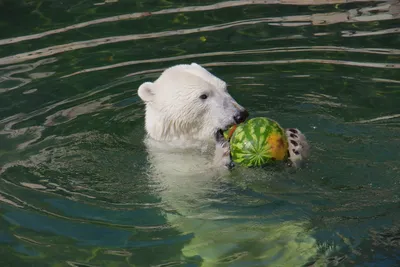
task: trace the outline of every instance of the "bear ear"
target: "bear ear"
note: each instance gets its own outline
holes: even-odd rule
[[[194,62],[190,64],[192,65],[190,66],[201,67],[200,65]]]
[[[145,102],[149,102],[153,100],[155,94],[154,91],[154,87],[152,82],[146,82],[141,85],[140,86],[138,90],[138,94],[141,99]]]

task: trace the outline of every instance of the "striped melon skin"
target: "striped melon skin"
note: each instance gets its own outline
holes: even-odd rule
[[[249,120],[246,122],[238,125],[231,136],[230,141],[231,154],[233,162],[237,163],[243,166],[249,167],[258,166],[262,166],[277,160],[285,160],[288,156],[288,141],[285,132],[278,123],[270,119],[262,117],[258,117]]]

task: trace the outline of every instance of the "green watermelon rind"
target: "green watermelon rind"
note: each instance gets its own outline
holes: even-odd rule
[[[230,140],[231,157],[234,162],[247,167],[256,166],[262,166],[275,161],[275,160],[265,148],[265,142],[267,137],[272,133],[278,133],[283,138],[287,145],[287,140],[285,132],[281,126],[275,121],[267,118],[257,117],[258,118],[253,118],[244,123],[238,125],[231,137]],[[245,140],[253,140],[259,138],[258,147],[254,147],[253,143]]]

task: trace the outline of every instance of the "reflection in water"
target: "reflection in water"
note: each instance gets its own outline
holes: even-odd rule
[[[17,24],[8,23],[16,13],[20,21],[35,24],[30,15],[14,10],[0,19],[3,37],[0,41],[0,244],[3,265],[130,266],[179,266],[191,264],[200,267],[203,260],[231,251],[221,259],[227,267],[239,263],[267,266],[274,260],[289,263],[288,252],[303,248],[303,255],[319,255],[308,260],[309,266],[319,266],[315,260],[336,266],[395,265],[398,255],[399,183],[398,153],[399,105],[399,68],[398,21],[400,14],[400,1],[345,1],[256,0],[252,1],[225,1],[196,6],[166,1],[159,8],[138,0],[132,7],[122,1],[75,2],[62,7],[70,13],[64,19],[62,11],[45,2],[37,6],[23,6],[42,19],[32,35],[21,35]],[[230,92],[255,116],[266,116],[279,120],[284,126],[295,125],[305,131],[313,146],[312,158],[306,168],[295,172],[285,169],[257,171],[236,169],[230,177],[221,177],[204,186],[200,177],[191,180],[184,176],[176,194],[185,196],[172,203],[163,198],[169,189],[154,178],[143,142],[143,107],[136,93],[139,83],[154,79],[169,65],[192,62],[200,63],[228,82]],[[183,25],[175,16],[185,16]]]
[[[359,21],[371,21],[390,20],[400,18],[400,14],[399,10],[400,2],[395,0],[393,9],[391,3],[374,9],[361,10],[350,10],[347,12],[332,14],[333,13],[299,16],[293,16],[269,18],[254,19],[238,21],[217,25],[202,27],[191,29],[182,29],[174,31],[168,31],[156,33],[140,34],[108,37],[77,42],[45,48],[2,58],[0,58],[0,65],[13,64],[42,57],[58,54],[67,51],[71,51],[79,49],[94,47],[105,44],[109,44],[153,38],[167,37],[197,33],[205,33],[211,31],[218,31],[234,27],[264,23],[269,23],[272,25],[282,26],[292,21],[297,23],[288,25],[292,27],[308,25],[325,25],[344,22],[351,23]],[[375,35],[393,33],[399,32],[400,28],[394,28],[385,30],[380,32],[370,33]],[[360,34],[356,32],[352,33],[344,32],[345,37]],[[377,15],[371,16],[371,11],[382,12],[382,15]],[[305,21],[310,22],[310,24],[298,23]],[[280,22],[278,25],[276,22]]]
[[[40,60],[36,62],[29,64],[23,64],[13,65],[6,67],[0,68],[0,90],[0,94],[9,91],[14,90],[23,86],[29,83],[33,79],[38,79],[48,77],[55,73],[54,72],[42,73],[34,73],[28,74],[29,78],[25,78],[15,77],[16,74],[27,73],[42,65],[46,64],[50,64],[56,62],[56,58],[47,58],[49,59]],[[1,87],[3,83],[4,84],[10,83],[10,81],[12,85],[7,87]]]
[[[398,118],[400,117],[400,114],[393,114],[395,115],[381,116],[383,117],[373,118],[373,119],[357,121],[357,123],[367,123],[379,121],[384,120],[388,120]]]
[[[276,48],[264,49],[248,50],[230,51],[216,52],[196,54],[191,54],[187,55],[164,58],[151,59],[145,60],[138,60],[126,62],[99,67],[87,69],[63,76],[62,78],[65,78],[79,74],[84,73],[95,71],[110,69],[118,67],[123,67],[132,65],[148,63],[163,62],[176,61],[184,59],[189,59],[193,60],[196,58],[212,57],[221,56],[237,55],[258,54],[279,53],[302,52],[310,52],[314,51],[316,52],[320,51],[333,52],[342,52],[356,53],[379,54],[383,54],[400,55],[400,50],[396,49],[384,49],[364,48],[360,49],[356,48],[325,46],[321,47],[317,46],[311,47],[298,47]],[[279,64],[279,62],[275,61],[271,61],[270,64]],[[384,66],[386,65],[379,64],[376,66]],[[376,65],[372,64],[369,66],[373,67]],[[292,63],[287,61],[283,63]],[[323,63],[325,63],[321,61],[315,61]]]
[[[356,2],[371,2],[367,0],[336,0],[318,1],[310,0],[312,1],[296,0],[255,0],[249,1],[244,0],[240,1],[227,1],[205,6],[195,6],[178,8],[159,10],[161,11],[143,12],[121,15],[89,21],[68,26],[63,28],[47,31],[42,33],[0,40],[0,45],[10,44],[28,40],[43,38],[43,37],[51,35],[65,32],[99,24],[127,20],[139,19],[144,17],[177,13],[190,12],[197,12],[214,10],[232,7],[254,5],[269,5],[273,4],[294,5],[313,5],[336,4]],[[350,13],[357,13],[359,12],[368,16],[370,11],[389,11],[390,14],[393,11],[399,13],[395,4],[389,3],[391,4],[384,4],[380,6],[371,8],[364,8],[357,10],[351,10]],[[379,19],[374,17],[369,20],[372,21]],[[390,19],[387,15],[385,19]],[[376,2],[385,2],[383,0]]]
[[[283,64],[306,63],[316,63],[336,65],[336,64],[341,65],[357,66],[361,67],[384,68],[389,68],[387,69],[396,68],[394,69],[400,68],[400,64],[392,63],[384,64],[380,63],[366,62],[352,62],[336,60],[331,60],[311,59],[298,59],[294,60],[286,60],[268,61],[246,62],[215,62],[207,64],[202,65],[209,66],[221,66],[244,65],[252,65]]]

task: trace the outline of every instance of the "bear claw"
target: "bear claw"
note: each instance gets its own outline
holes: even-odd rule
[[[288,128],[290,129],[286,129],[286,133],[289,143],[289,149],[288,149],[290,165],[293,166],[293,165],[297,167],[303,163],[304,161],[308,156],[308,154],[309,146],[305,136],[302,133],[299,129],[293,128]]]
[[[222,130],[218,130],[215,135],[216,143],[216,149],[215,154],[214,161],[217,165],[226,167],[226,168],[230,169],[233,167],[230,155],[230,150],[229,141],[225,139],[224,135]]]

